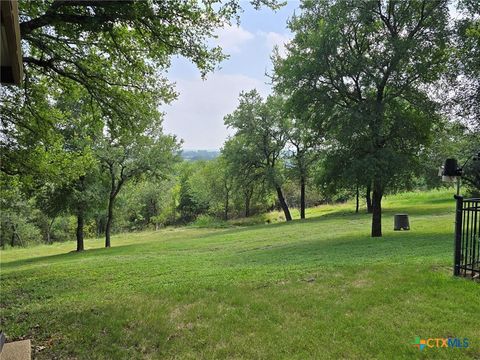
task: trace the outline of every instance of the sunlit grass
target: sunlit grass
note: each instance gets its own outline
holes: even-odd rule
[[[1,252],[1,308],[2,326],[10,339],[31,338],[34,345],[46,348],[36,352],[37,358],[92,358],[105,359],[184,358],[338,359],[457,358],[474,359],[480,357],[480,284],[451,276],[453,238],[454,204],[451,191],[401,194],[385,198],[384,237],[376,240],[369,237],[370,216],[363,212],[355,215],[353,203],[309,209],[306,220],[262,225],[233,224],[229,227],[212,229],[191,227],[114,236],[111,249],[103,249],[103,239],[86,240],[87,251],[80,254],[70,252],[75,247],[73,242],[21,249],[11,249]],[[469,349],[426,349],[421,353],[411,344],[415,337],[467,337],[471,341]],[[404,212],[409,213],[412,230],[408,232],[393,232],[393,213]],[[274,212],[263,219],[279,217]]]

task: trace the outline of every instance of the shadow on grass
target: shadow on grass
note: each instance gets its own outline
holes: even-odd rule
[[[208,237],[209,238],[221,237],[232,234],[237,233],[259,230],[268,230],[291,226],[301,226],[301,224],[317,224],[333,220],[343,220],[347,221],[358,220],[365,222],[365,238],[369,239],[371,214],[364,212],[357,213],[353,210],[341,210],[312,217],[305,219],[295,219],[290,222],[285,222],[270,224],[259,224],[246,226],[234,227],[218,230],[215,232],[199,235],[194,237],[199,239]],[[431,217],[445,216],[451,214],[452,224],[454,220],[454,209],[445,209],[445,211],[438,211],[438,208],[432,215],[432,209],[427,207],[418,207],[413,208],[409,206],[407,212],[410,217],[410,222],[415,224],[415,217],[422,217],[426,216]],[[398,207],[391,207],[383,210],[382,220],[384,233],[391,225],[393,228],[393,216],[397,213],[404,213],[406,208]],[[331,236],[335,241],[342,238],[335,236]],[[379,241],[377,238],[372,241]],[[316,227],[316,231],[321,230]],[[413,230],[410,234],[414,234]]]
[[[28,258],[10,261],[1,263],[2,269],[8,269],[31,264],[44,263],[53,263],[67,261],[76,260],[98,256],[118,255],[119,250],[123,251],[125,248],[138,246],[135,244],[129,244],[127,245],[122,245],[113,247],[109,249],[105,248],[88,249],[81,252],[71,251],[64,253],[42,256]]]
[[[268,245],[260,248],[241,250],[229,256],[224,260],[231,266],[246,264],[265,265],[285,265],[285,266],[306,264],[331,265],[348,265],[382,261],[405,262],[409,260],[416,261],[426,258],[435,258],[444,259],[452,256],[452,238],[449,234],[432,232],[426,233],[401,232],[397,233],[391,233],[381,238],[372,238],[368,236],[354,237],[350,234],[335,237],[328,239],[301,241],[293,243]]]

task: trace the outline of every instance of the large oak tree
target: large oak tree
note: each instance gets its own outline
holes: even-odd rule
[[[153,109],[174,99],[176,95],[166,76],[172,56],[182,56],[193,62],[204,76],[210,71],[226,56],[219,47],[211,46],[211,38],[215,36],[215,30],[237,19],[241,8],[240,1],[234,1],[116,0],[35,0],[19,2],[21,39],[25,77],[21,88],[2,86],[1,95],[2,130],[5,135],[1,140],[3,160],[1,164],[2,171],[9,174],[34,174],[37,179],[59,169],[74,177],[82,173],[81,169],[71,172],[63,159],[61,140],[56,134],[58,119],[64,116],[49,97],[52,92],[61,92],[73,83],[82,87],[88,94],[92,107],[100,111],[102,121],[117,137],[123,132],[137,132],[143,130],[138,124],[138,119],[147,118]],[[251,4],[256,7],[264,5],[274,8],[278,7],[275,0],[251,0]],[[34,159],[29,155],[36,150]],[[50,144],[54,139],[56,147]]]
[[[301,98],[309,102],[309,108],[318,113],[317,118],[328,131],[328,136],[339,151],[348,152],[351,159],[359,163],[369,175],[373,185],[372,236],[381,236],[381,201],[384,194],[400,177],[404,176],[417,160],[418,151],[429,141],[431,124],[435,121],[435,103],[429,95],[429,88],[445,70],[449,36],[448,21],[449,14],[446,0],[413,0],[405,1],[383,0],[341,0],[335,1],[303,1],[301,14],[293,18],[289,25],[295,36],[288,48],[288,56],[284,59],[277,57],[275,61],[275,79],[278,90],[294,98]]]

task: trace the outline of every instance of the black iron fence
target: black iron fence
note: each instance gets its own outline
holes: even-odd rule
[[[455,196],[456,202],[455,242],[454,255],[454,275],[459,276],[463,276],[475,278],[480,278],[480,199],[466,199],[461,196]]]

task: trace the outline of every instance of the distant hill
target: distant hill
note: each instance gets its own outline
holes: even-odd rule
[[[217,150],[183,150],[181,154],[182,158],[188,161],[209,160],[213,159],[219,156],[221,151]]]

